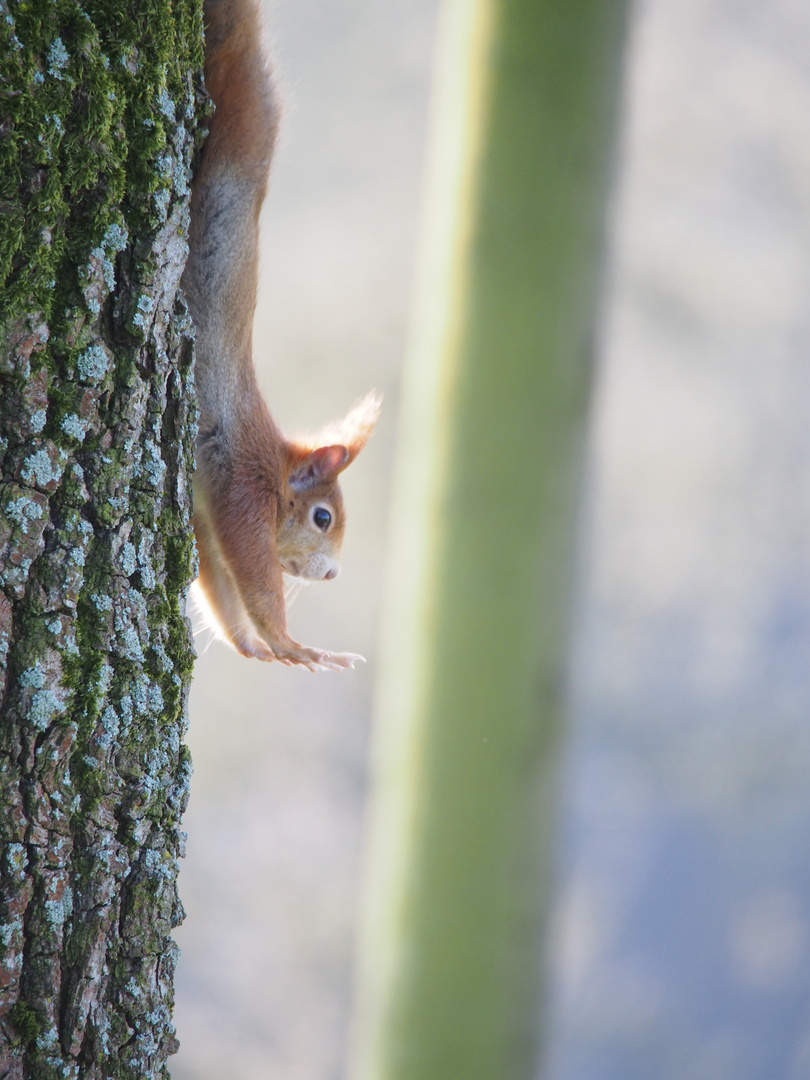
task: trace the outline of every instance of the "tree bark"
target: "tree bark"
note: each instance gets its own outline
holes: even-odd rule
[[[191,764],[182,741],[193,652],[183,605],[196,560],[189,521],[195,423],[191,326],[178,287],[186,253],[189,177],[201,91],[202,23],[199,0],[0,0],[0,406],[0,653],[4,667],[0,692],[0,1077],[121,1078],[168,1076],[164,1061],[176,1047],[171,1019],[176,949],[169,932],[183,917],[175,886]]]
[[[413,338],[404,378],[402,427],[393,495],[391,577],[378,701],[369,893],[357,1011],[356,1080],[527,1080],[534,1072],[541,1044],[544,937],[550,901],[576,516],[601,262],[604,211],[615,138],[625,0],[443,0],[425,245]]]

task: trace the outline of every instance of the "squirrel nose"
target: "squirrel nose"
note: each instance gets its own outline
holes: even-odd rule
[[[333,565],[326,573],[324,576],[324,580],[333,580],[339,575],[340,571],[340,567],[337,565]]]

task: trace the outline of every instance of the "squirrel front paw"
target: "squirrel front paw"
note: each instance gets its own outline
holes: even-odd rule
[[[273,649],[275,657],[285,663],[304,666],[313,672],[324,670],[339,671],[346,668],[353,668],[357,661],[365,661],[361,655],[350,653],[337,653],[310,648],[296,643],[291,643],[289,647]]]

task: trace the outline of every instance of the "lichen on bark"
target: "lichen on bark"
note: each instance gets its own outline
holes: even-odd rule
[[[182,741],[193,652],[183,607],[195,560],[190,524],[190,492],[196,419],[191,326],[178,286],[187,252],[188,186],[202,96],[202,21],[200,0],[0,0],[0,493],[0,843],[0,1075],[11,1078],[123,1078],[167,1076],[166,1059],[176,1046],[171,1019],[176,948],[169,933],[183,915],[175,887],[191,764]]]

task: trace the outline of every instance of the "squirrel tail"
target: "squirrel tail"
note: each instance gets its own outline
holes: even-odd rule
[[[207,428],[207,418],[229,416],[252,379],[252,328],[258,276],[258,224],[279,123],[279,96],[264,46],[259,0],[205,0],[205,83],[215,107],[192,186],[189,256],[182,283],[196,329],[202,432]]]
[[[250,174],[257,187],[258,202],[264,198],[267,175],[278,129],[280,108],[275,83],[263,43],[263,29],[259,3],[255,0],[205,0],[204,9],[205,31],[205,83],[215,108],[201,162],[201,171],[229,167]]]

